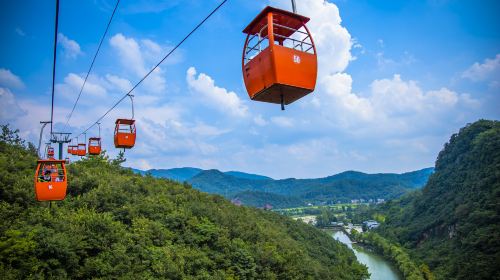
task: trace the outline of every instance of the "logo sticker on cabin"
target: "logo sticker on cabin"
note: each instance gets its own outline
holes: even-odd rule
[[[293,58],[294,63],[299,64],[300,64],[301,60],[300,56],[296,55],[294,55]]]

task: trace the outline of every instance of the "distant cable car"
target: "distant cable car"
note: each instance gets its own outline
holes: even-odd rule
[[[114,143],[116,148],[122,148],[127,149],[132,148],[135,144],[136,137],[136,133],[135,120],[131,119],[117,119],[115,123]]]
[[[78,154],[77,150],[78,152],[78,146],[76,145],[71,145],[71,150],[70,154],[72,155],[76,155]]]
[[[86,154],[86,144],[84,143],[79,143],[77,147],[77,151],[76,155],[81,156],[85,156]]]
[[[136,137],[136,128],[135,124],[134,115],[133,96],[129,94],[131,100],[132,106],[132,119],[117,119],[115,123],[114,139],[114,143],[116,148],[130,149],[135,145]]]
[[[243,31],[247,36],[243,50],[242,65],[243,76],[248,95],[253,100],[281,104],[282,109],[287,105],[314,91],[317,77],[317,58],[316,49],[311,34],[305,25],[309,20],[309,18],[287,11],[267,6]]]
[[[91,155],[99,155],[101,152],[101,138],[97,137],[91,137],[90,139],[89,137],[88,148],[88,153]]]
[[[70,164],[70,159],[71,158],[67,157],[66,156],[65,161],[66,164]]]
[[[34,180],[35,192],[35,197],[37,201],[47,201],[62,200],[65,198],[67,190],[67,180],[65,164],[65,160],[47,159],[49,160],[38,160],[38,162]]]
[[[55,154],[54,149],[53,147],[49,146],[47,146],[47,157],[49,158],[53,158]]]
[[[93,137],[89,138],[88,147],[88,153],[91,155],[99,155],[101,152],[101,145],[100,124],[98,121],[99,131],[99,136],[97,137]]]

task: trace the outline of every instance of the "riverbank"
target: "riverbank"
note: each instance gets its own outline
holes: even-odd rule
[[[350,238],[356,241],[360,244],[368,245],[374,249],[374,251],[380,254],[388,260],[392,262],[404,276],[404,279],[411,280],[434,280],[434,277],[427,265],[423,263],[419,265],[412,260],[409,255],[402,247],[387,240],[378,234],[373,232],[359,233],[355,232],[351,232]]]
[[[364,247],[354,243],[349,237],[347,232],[343,229],[325,229],[333,238],[343,243],[349,247],[354,253],[359,262],[363,264],[367,267],[370,274],[370,280],[400,280],[404,279],[402,274],[395,265],[386,259],[381,255],[371,250],[369,250]]]

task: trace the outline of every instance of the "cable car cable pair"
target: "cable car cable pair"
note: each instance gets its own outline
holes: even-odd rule
[[[110,108],[95,122],[82,132],[77,137],[88,131],[105,117],[125,99],[128,97],[132,97],[131,93],[150,75],[179,47],[202,25],[217,11],[228,1],[224,0],[215,8],[196,26],[170,51],[147,73],[143,77],[122,97]],[[118,119],[115,123],[115,139],[120,138],[119,127],[122,125],[128,126],[130,134],[136,135],[135,120],[133,119]],[[118,140],[115,144],[115,147],[117,143],[119,148],[129,148],[133,147],[133,144],[132,144]],[[135,137],[133,142],[135,145]],[[122,142],[124,145],[120,147]],[[133,99],[132,104],[133,106]]]
[[[34,178],[35,198],[38,201],[45,201],[62,200],[66,197],[67,185],[67,180],[65,164],[65,160],[57,160],[53,158],[47,159],[39,159],[37,162],[37,167]],[[50,131],[51,137],[53,132],[53,121],[55,89],[56,61],[58,28],[59,6],[59,0],[56,0],[55,28],[54,37],[53,63],[52,76],[52,91],[51,110]],[[40,142],[42,137],[44,126],[50,122],[43,122],[40,135]]]

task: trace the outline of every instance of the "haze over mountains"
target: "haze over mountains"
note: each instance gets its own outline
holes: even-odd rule
[[[433,172],[433,168],[426,168],[421,170],[399,174],[388,173],[370,174],[354,171],[348,171],[323,178],[307,179],[298,179],[292,178],[277,180],[265,176],[235,171],[223,172],[214,169],[210,170],[204,170],[196,168],[187,167],[169,169],[133,170],[138,173],[144,174],[148,173],[155,177],[166,178],[181,182],[187,182],[195,188],[205,192],[221,194],[228,198],[237,199],[244,204],[259,207],[269,204],[276,208],[304,206],[309,203],[316,204],[330,204],[340,202],[349,202],[353,200],[375,201],[380,198],[385,200],[399,197],[409,191],[422,187]]]

